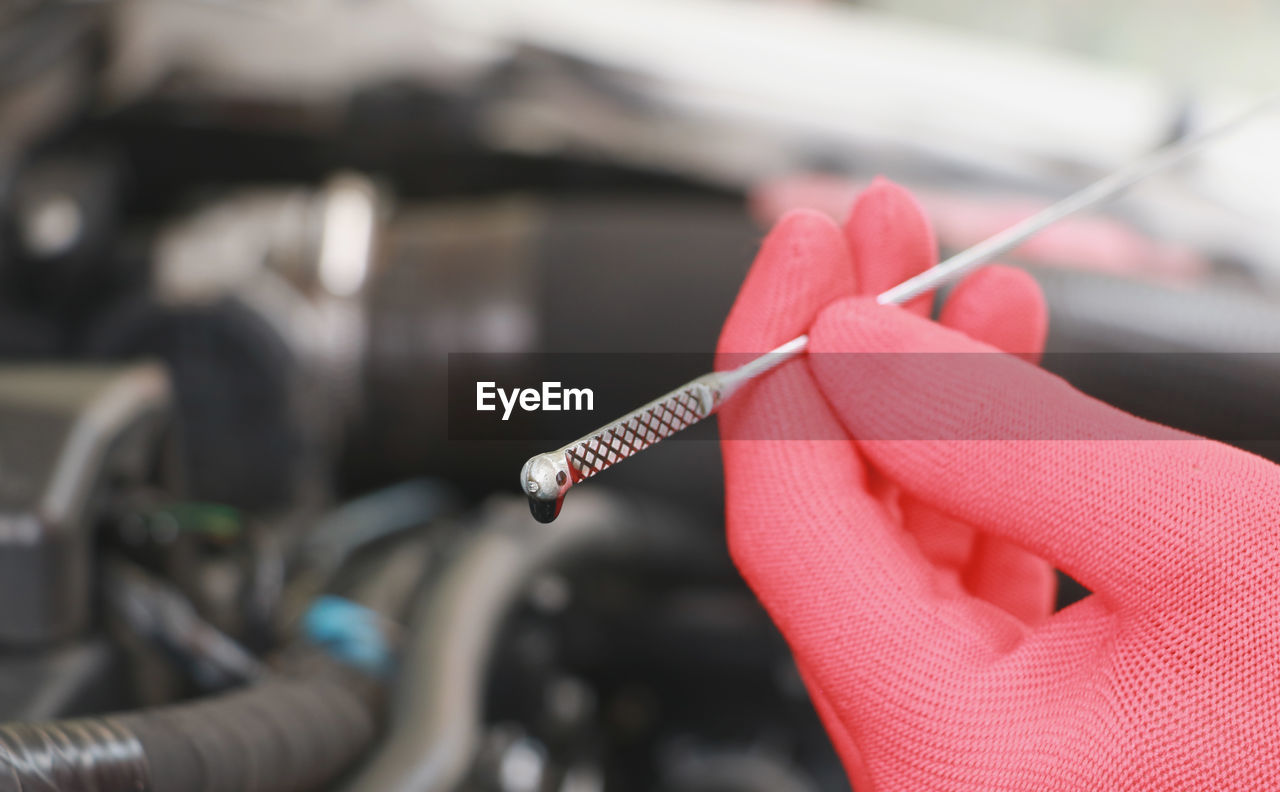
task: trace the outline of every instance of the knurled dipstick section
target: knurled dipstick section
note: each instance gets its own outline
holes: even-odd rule
[[[593,476],[642,450],[706,417],[701,414],[701,404],[695,389],[689,388],[674,394],[655,404],[641,409],[603,429],[589,439],[566,450],[566,458],[574,484]]]

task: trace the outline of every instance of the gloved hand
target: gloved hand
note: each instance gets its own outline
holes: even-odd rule
[[[1244,790],[1276,788],[1280,768],[1280,467],[1234,448],[1144,422],[1085,396],[1026,361],[992,354],[996,348],[1035,354],[1044,340],[1044,307],[1034,283],[1015,271],[988,267],[955,289],[938,325],[911,308],[880,307],[867,297],[934,262],[929,226],[902,190],[880,181],[859,199],[843,232],[819,214],[791,213],[769,235],[723,330],[717,365],[727,367],[807,331],[810,352],[753,384],[720,412],[730,550],[736,563],[789,642],[806,685],[857,790]],[[1064,570],[1095,593],[1051,617],[1049,568],[1039,557]],[[910,361],[982,360],[982,376],[929,376],[930,367]]]

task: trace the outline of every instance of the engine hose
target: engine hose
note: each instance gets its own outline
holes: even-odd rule
[[[372,740],[376,728],[372,690],[334,678],[271,678],[250,688],[193,702],[119,715],[39,723],[0,724],[0,792],[287,792],[317,788],[347,767]]]
[[[472,535],[439,576],[419,594],[402,658],[399,678],[390,697],[393,703],[388,734],[344,788],[349,792],[445,792],[464,782],[474,760],[482,729],[483,697],[490,659],[507,616],[519,605],[528,581],[537,574],[588,559],[599,562],[625,559],[630,563],[660,560],[666,568],[705,563],[708,556],[706,535],[666,510],[613,496],[600,488],[573,494],[573,503],[553,525],[537,525],[530,519],[523,497],[490,501]]]

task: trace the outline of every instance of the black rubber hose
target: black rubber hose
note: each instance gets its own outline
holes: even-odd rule
[[[0,727],[0,789],[4,792],[62,792],[72,790],[151,790],[147,762],[141,742],[130,730],[110,718],[97,718],[32,724],[16,723]]]
[[[0,792],[289,792],[316,788],[346,768],[370,743],[376,731],[372,690],[337,677],[270,679],[250,688],[204,700],[116,716],[0,726]]]

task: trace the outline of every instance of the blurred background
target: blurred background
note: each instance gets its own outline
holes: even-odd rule
[[[1109,3],[1076,1],[486,0],[11,0],[0,9],[0,723],[0,790],[500,790],[504,792],[715,792],[849,789],[785,647],[726,557],[715,426],[651,450],[577,491],[556,524],[535,525],[516,489],[521,462],[545,448],[526,442],[466,441],[447,398],[450,353],[494,353],[518,380],[529,353],[679,353],[688,366],[639,371],[625,384],[637,404],[710,366],[717,332],[765,229],[788,208],[812,207],[841,220],[858,190],[879,174],[910,186],[930,214],[944,254],[972,244],[1154,148],[1210,127],[1277,88],[1280,3],[1258,0]],[[1280,459],[1280,114],[1271,113],[1100,211],[1063,221],[1010,256],[1040,279],[1051,305],[1050,369],[1120,407]],[[566,442],[609,416],[565,416],[546,430]],[[1062,605],[1086,593],[1063,577]]]

